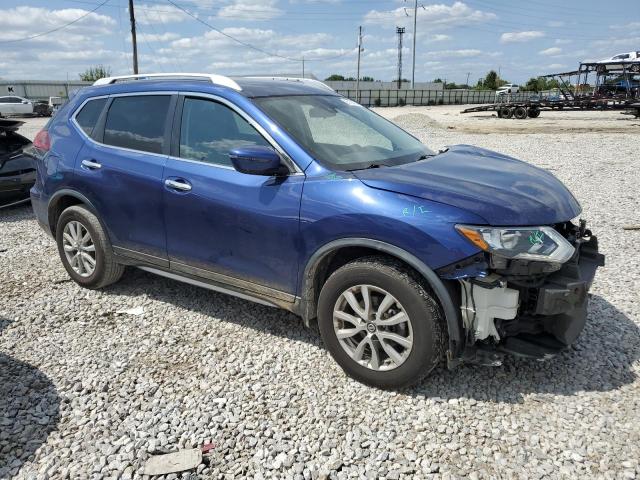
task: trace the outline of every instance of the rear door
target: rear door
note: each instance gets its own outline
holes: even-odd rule
[[[292,300],[295,291],[298,266],[300,201],[305,177],[280,150],[284,160],[291,168],[292,174],[281,178],[244,174],[235,170],[231,164],[228,153],[233,148],[253,145],[274,146],[274,142],[267,139],[264,132],[244,114],[223,99],[187,95],[181,98],[177,106],[172,146],[172,155],[167,162],[164,178],[164,197],[167,233],[167,245],[172,270],[216,280],[286,300]]]
[[[169,149],[171,121],[176,98],[170,94],[154,93],[116,96],[91,102],[105,102],[102,111],[99,104],[93,105],[89,101],[76,114],[74,120],[87,139],[76,160],[74,186],[93,203],[107,229],[115,252],[162,266],[168,266],[162,203],[162,177]],[[90,116],[101,110],[96,126],[91,128]]]

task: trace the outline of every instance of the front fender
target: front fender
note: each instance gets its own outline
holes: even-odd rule
[[[302,293],[300,303],[300,312],[307,325],[311,318],[315,318],[316,312],[317,294],[314,281],[318,268],[326,257],[343,248],[350,247],[367,247],[395,257],[412,267],[423,276],[438,298],[446,320],[449,340],[448,359],[456,358],[461,354],[464,343],[460,311],[455,305],[449,290],[433,270],[412,254],[394,245],[377,240],[365,238],[343,238],[324,245],[312,255],[304,270],[303,276]]]
[[[459,311],[455,306],[447,286],[433,270],[476,254],[479,250],[455,231],[455,223],[482,222],[480,218],[469,212],[443,204],[396,193],[368,187],[348,173],[308,176],[304,189],[301,208],[301,251],[299,283],[300,313],[307,323],[316,316],[316,300],[320,286],[316,286],[318,266],[323,264],[323,259],[340,249],[348,247],[366,247],[388,254],[408,264],[422,275],[436,294],[443,309],[449,333],[449,356],[456,358],[460,352],[463,339]]]

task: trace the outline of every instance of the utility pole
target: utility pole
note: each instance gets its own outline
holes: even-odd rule
[[[469,86],[469,82],[470,72],[467,72],[467,76],[466,83],[467,87]]]
[[[133,0],[129,0],[129,10],[130,16],[131,30],[133,50],[133,73],[138,75],[138,65],[137,44],[135,18]]]
[[[305,76],[305,60],[303,56],[302,58],[302,77],[304,80]]]
[[[397,87],[399,91],[401,89],[402,75],[402,56],[403,40],[403,36],[405,32],[405,27],[396,27],[396,32],[398,35],[398,83]]]
[[[417,9],[418,7],[417,0],[415,0],[414,5],[414,14],[413,37],[413,41],[412,64],[412,88],[415,89],[415,75],[416,53],[416,42],[417,32],[416,34],[417,26]]]
[[[359,87],[360,81],[360,67],[361,55],[362,47],[361,49],[362,41],[362,26],[359,26],[358,41],[358,49],[357,66],[356,89],[356,100],[359,104],[360,100],[360,91]]]

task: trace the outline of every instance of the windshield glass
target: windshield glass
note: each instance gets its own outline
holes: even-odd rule
[[[339,96],[329,96],[309,95],[256,98],[254,102],[293,137],[311,155],[329,168],[343,170],[352,170],[384,165],[391,166],[412,162],[434,154],[416,139],[398,127],[355,102]]]

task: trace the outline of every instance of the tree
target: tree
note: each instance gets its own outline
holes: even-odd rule
[[[333,74],[326,78],[325,77],[325,81],[344,81],[345,79],[346,78],[342,75],[337,74]]]
[[[559,82],[555,79],[548,79],[544,77],[537,77],[539,78],[531,77],[524,86],[522,90],[528,91],[532,91],[537,92],[551,90],[559,87]]]
[[[368,76],[362,76],[361,79],[361,81],[368,82],[373,82],[376,80],[372,77]]]
[[[107,66],[100,65],[96,65],[98,66],[91,67],[85,70],[85,72],[79,74],[81,81],[89,81],[93,82],[99,79],[111,76],[111,68]]]
[[[499,87],[508,83],[506,80],[501,79],[495,71],[491,69],[483,79],[479,80],[475,88],[478,89],[482,89],[497,90]]]

